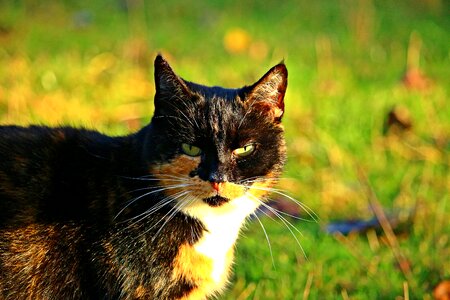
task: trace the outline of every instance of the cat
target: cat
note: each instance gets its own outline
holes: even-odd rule
[[[204,86],[184,80],[176,74],[162,55],[155,58],[155,108],[151,123],[135,133],[119,137],[110,137],[92,130],[63,127],[52,128],[41,126],[0,126],[0,299],[209,299],[222,293],[229,282],[233,260],[234,246],[242,224],[265,201],[269,189],[277,182],[287,157],[282,122],[284,111],[284,97],[287,86],[287,70],[284,62],[276,65],[254,84],[237,89]]]

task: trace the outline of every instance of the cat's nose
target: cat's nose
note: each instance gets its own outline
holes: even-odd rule
[[[197,175],[203,180],[212,183],[217,182],[215,183],[219,183],[227,181],[225,170],[224,171],[223,165],[221,165],[217,159],[209,157],[203,161],[202,161],[197,170]]]
[[[220,171],[218,170],[215,171],[210,173],[208,177],[208,180],[211,184],[216,183],[220,183],[226,181],[225,175],[220,173]]]
[[[221,187],[222,183],[218,182],[211,182],[211,185],[214,190],[218,193],[220,192]]]

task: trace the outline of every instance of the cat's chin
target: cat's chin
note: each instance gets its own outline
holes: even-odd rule
[[[203,201],[207,204],[212,207],[219,207],[229,202],[230,200],[229,198],[223,197],[219,195],[215,195],[215,196],[204,198]]]

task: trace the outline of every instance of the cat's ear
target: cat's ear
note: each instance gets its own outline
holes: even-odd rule
[[[259,80],[256,83],[249,87],[250,92],[248,93],[245,101],[251,110],[257,110],[261,113],[273,118],[274,122],[280,122],[284,113],[284,98],[287,85],[287,78],[288,74],[287,69],[284,63],[280,63],[272,68]]]
[[[183,79],[176,75],[166,60],[160,55],[158,55],[155,60],[154,65],[155,71],[154,75],[155,79],[155,87],[156,91],[155,98],[155,111],[159,111],[165,107],[167,103],[172,103],[169,105],[173,106],[172,102],[179,101],[183,101],[183,99],[193,96],[190,90],[187,86]]]

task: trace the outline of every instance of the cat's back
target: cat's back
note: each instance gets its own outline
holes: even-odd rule
[[[26,219],[40,215],[45,219],[73,217],[84,207],[88,205],[88,182],[95,179],[96,174],[107,173],[106,166],[110,165],[111,149],[114,149],[115,139],[106,136],[94,131],[66,127],[52,128],[41,126],[22,127],[18,126],[0,126],[0,227],[16,220]]]
[[[81,129],[70,127],[54,127],[38,126],[34,125],[26,127],[11,125],[0,126],[0,156],[2,158],[19,154],[27,155],[51,153],[59,146],[68,148],[78,145],[88,144],[93,141],[101,142],[109,140],[110,138],[98,132],[85,129]],[[40,157],[44,159],[49,157],[43,156]]]
[[[13,163],[25,160],[38,163],[50,159],[52,154],[56,154],[59,148],[63,147],[67,148],[74,145],[74,142],[81,140],[80,137],[87,134],[83,131],[68,127],[53,128],[42,126],[34,126],[24,127],[11,125],[0,126],[0,171],[3,171]],[[18,167],[24,163],[16,165]]]
[[[29,185],[31,180],[42,180],[54,173],[59,169],[67,169],[67,165],[72,161],[79,165],[85,161],[91,164],[90,151],[100,154],[102,141],[106,139],[106,137],[96,132],[66,127],[53,128],[42,126],[31,126],[27,127],[13,126],[0,126],[0,195],[7,190],[7,183],[9,182],[11,188],[16,187],[22,181],[26,181]],[[80,156],[84,156],[82,160]]]
[[[52,172],[53,162],[59,155],[57,150],[58,144],[63,144],[62,140],[65,139],[66,134],[64,129],[57,130],[46,127],[34,126],[27,127],[13,126],[0,126],[0,209],[1,207],[0,218],[5,215],[7,210],[19,206],[32,190],[37,191],[36,184],[44,188]],[[39,198],[39,192],[34,195]]]
[[[5,163],[7,159],[22,154],[31,154],[31,150],[37,150],[41,149],[40,145],[46,144],[50,146],[47,142],[51,140],[52,133],[53,135],[55,131],[47,127],[36,126],[24,127],[12,125],[5,126],[0,126],[0,158],[1,156],[0,164]]]

